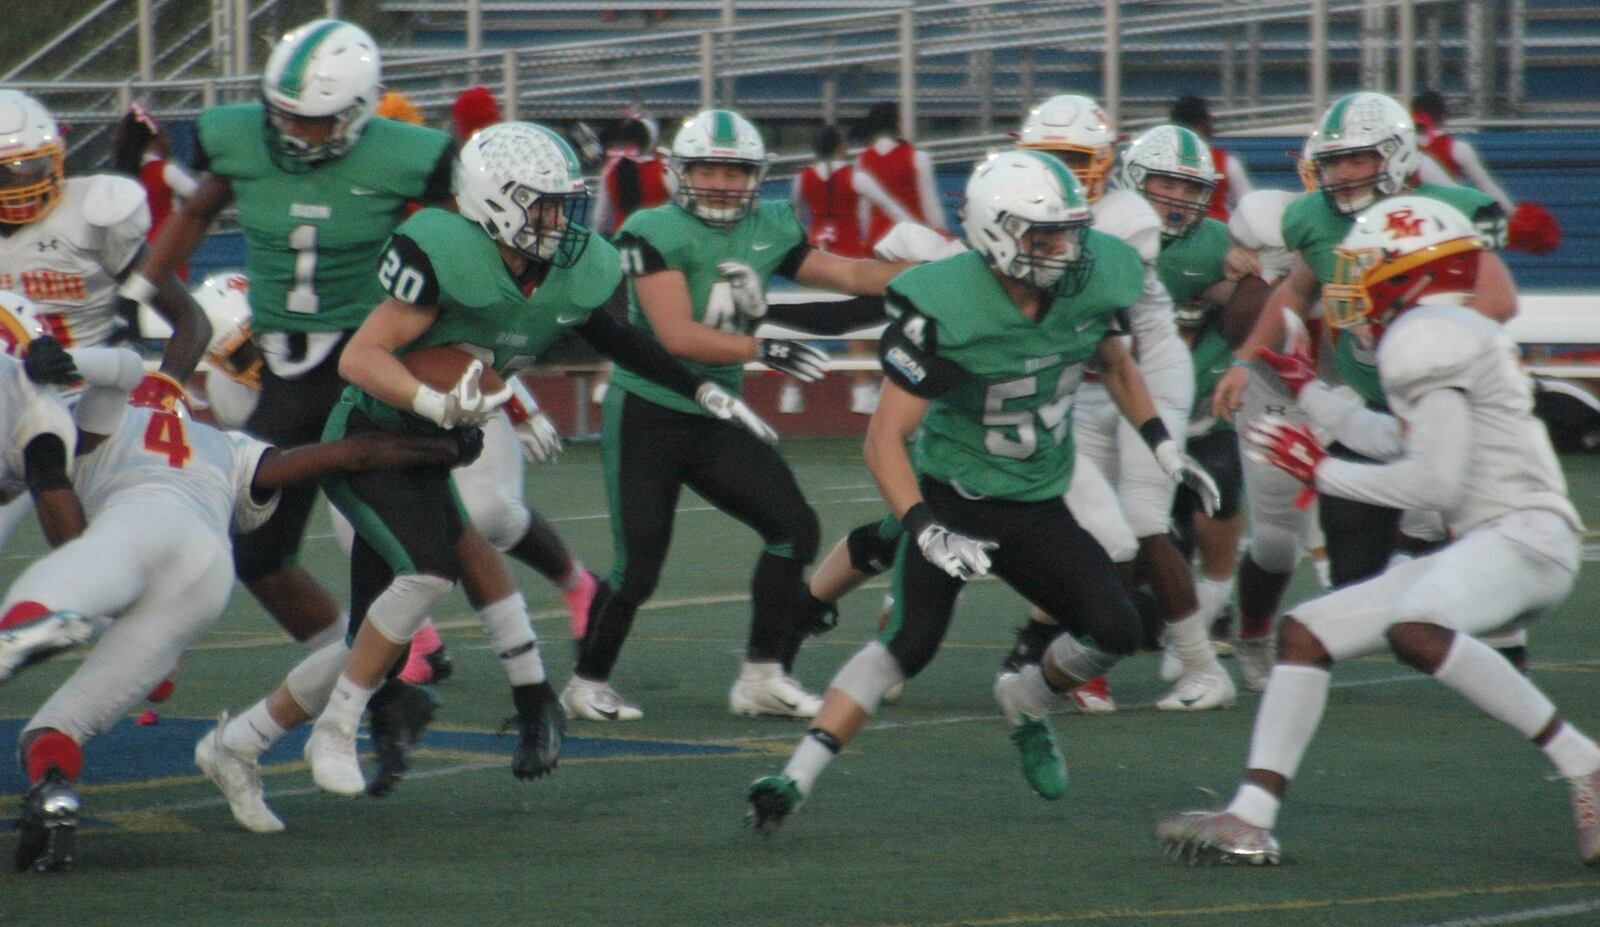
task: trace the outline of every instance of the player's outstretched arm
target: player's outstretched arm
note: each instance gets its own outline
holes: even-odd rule
[[[88,524],[85,513],[68,476],[68,454],[65,442],[56,434],[39,434],[24,447],[25,478],[45,538],[52,548],[58,547],[82,534]]]
[[[182,383],[201,361],[211,337],[211,327],[203,312],[176,275],[176,270],[191,257],[213,222],[233,199],[231,185],[225,178],[206,174],[195,193],[168,221],[119,289],[119,297],[148,304],[171,325],[173,332],[163,352],[161,371]]]
[[[1233,353],[1236,360],[1246,363],[1254,360],[1261,349],[1281,343],[1285,331],[1281,309],[1288,308],[1303,317],[1320,291],[1320,284],[1312,268],[1297,255],[1290,273],[1274,287],[1257,314],[1249,334]],[[1214,389],[1212,415],[1232,421],[1234,411],[1240,407],[1249,372],[1245,367],[1235,366],[1222,376]]]
[[[876,259],[856,259],[846,258],[813,249],[807,253],[795,272],[794,280],[804,286],[863,296],[880,296],[889,282],[905,270],[918,265],[913,263],[884,261]]]
[[[330,442],[306,445],[289,449],[273,448],[264,454],[256,469],[252,489],[263,493],[319,479],[331,474],[455,464],[460,458],[460,443],[450,435],[413,435],[382,431],[364,433]]]

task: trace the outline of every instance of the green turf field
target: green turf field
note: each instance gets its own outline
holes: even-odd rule
[[[525,784],[508,775],[511,736],[497,733],[511,710],[504,678],[459,595],[440,618],[458,672],[438,689],[445,706],[411,776],[391,798],[345,800],[318,793],[298,755],[299,736],[272,752],[265,784],[289,832],[268,837],[241,832],[191,761],[192,745],[221,708],[242,709],[267,691],[301,655],[241,590],[211,636],[185,658],[177,692],[151,728],[125,723],[86,750],[85,822],[75,871],[45,876],[0,872],[0,924],[698,925],[1289,925],[1600,924],[1600,874],[1578,863],[1567,790],[1538,751],[1438,686],[1380,658],[1339,667],[1326,719],[1280,817],[1286,864],[1273,870],[1186,869],[1165,861],[1148,833],[1158,815],[1226,800],[1241,769],[1258,696],[1243,692],[1235,710],[1177,717],[1148,707],[1163,691],[1152,655],[1125,662],[1111,677],[1124,711],[1109,717],[1056,716],[1073,779],[1065,799],[1047,804],[1026,789],[989,690],[994,669],[1025,609],[996,581],[971,587],[941,657],[827,770],[811,802],[770,840],[743,829],[743,786],[780,765],[804,727],[796,721],[735,719],[725,707],[747,626],[749,576],[759,540],[686,492],[662,586],[640,617],[613,681],[647,712],[638,725],[570,724],[567,753],[553,778]],[[1581,727],[1600,733],[1600,569],[1589,568],[1567,606],[1535,628],[1534,676]],[[593,568],[603,572],[611,556],[596,447],[575,446],[557,466],[530,472],[530,497]],[[825,544],[880,510],[855,441],[788,441],[784,448],[823,521]],[[803,652],[798,675],[815,689],[874,631],[880,589],[848,598],[840,627]],[[28,671],[0,689],[0,728],[8,750],[22,721],[76,664],[68,657]],[[557,685],[570,673],[571,649],[558,595],[520,566]],[[1592,524],[1600,524],[1600,467],[1592,457],[1567,460],[1574,495]],[[306,559],[343,594],[343,566],[324,519],[315,521]],[[10,581],[41,544],[31,524],[0,559],[0,580]],[[10,762],[0,777],[6,803],[23,787]],[[1290,598],[1309,594],[1305,570]]]

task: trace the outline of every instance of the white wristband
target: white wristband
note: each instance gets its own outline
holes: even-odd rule
[[[447,398],[445,394],[424,384],[420,384],[412,402],[412,411],[419,416],[442,427],[447,405]]]
[[[126,279],[118,290],[118,294],[125,298],[138,303],[150,303],[157,292],[157,288],[155,284],[138,272],[134,272]]]

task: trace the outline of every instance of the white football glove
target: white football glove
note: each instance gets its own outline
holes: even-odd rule
[[[927,560],[954,578],[964,580],[987,575],[992,567],[988,552],[998,547],[997,542],[974,539],[951,531],[938,523],[933,523],[925,527],[916,537],[916,542]]]
[[[696,393],[695,399],[698,405],[720,420],[736,422],[765,443],[777,444],[779,434],[744,403],[710,381],[701,384]]]
[[[966,250],[962,242],[944,236],[929,227],[911,222],[902,222],[895,225],[874,247],[874,256],[883,260],[910,262],[929,262],[952,256]]]
[[[519,377],[513,376],[508,381],[514,394],[504,407],[508,417],[511,421],[525,457],[532,462],[543,463],[554,462],[563,449],[563,443],[555,425],[542,411],[536,400]]]
[[[734,261],[726,261],[718,264],[717,269],[730,285],[734,307],[739,315],[749,319],[762,319],[767,313],[767,305],[761,279],[751,267],[743,263]]]
[[[1220,492],[1212,476],[1192,457],[1179,451],[1174,441],[1169,438],[1160,442],[1153,449],[1156,460],[1166,474],[1176,483],[1186,486],[1196,493],[1207,516],[1213,515],[1221,504]]]
[[[480,426],[498,409],[512,397],[512,388],[508,385],[493,393],[485,394],[480,387],[484,368],[481,361],[473,360],[456,384],[447,392],[442,392],[424,384],[420,384],[412,403],[412,412],[446,430],[461,426]]]

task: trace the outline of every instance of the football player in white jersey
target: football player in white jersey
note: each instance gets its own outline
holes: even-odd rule
[[[1267,358],[1289,383],[1303,384],[1298,399],[1312,421],[1370,458],[1368,462],[1332,458],[1307,426],[1267,421],[1254,423],[1247,435],[1266,460],[1321,492],[1387,506],[1441,511],[1456,539],[1451,545],[1294,608],[1281,622],[1278,657],[1260,704],[1244,780],[1225,811],[1188,813],[1160,821],[1155,834],[1171,853],[1192,862],[1277,863],[1280,849],[1273,832],[1281,800],[1325,711],[1332,662],[1389,650],[1403,663],[1430,675],[1540,747],[1571,786],[1582,861],[1600,865],[1600,746],[1564,721],[1544,693],[1475,636],[1530,620],[1564,601],[1577,575],[1583,529],[1543,425],[1532,413],[1531,384],[1518,366],[1516,348],[1502,326],[1471,305],[1485,251],[1477,227],[1456,208],[1430,197],[1403,195],[1385,199],[1361,212],[1337,252],[1338,270],[1323,295],[1326,321],[1371,344],[1392,416],[1370,410],[1315,382],[1308,352]]]
[[[279,488],[336,473],[446,463],[475,452],[482,437],[413,438],[378,434],[283,451],[238,432],[224,432],[193,421],[182,405],[128,406],[116,421],[80,421],[79,455],[72,484],[89,523],[81,534],[24,570],[0,603],[0,626],[32,631],[54,627],[56,639],[37,633],[0,634],[0,665],[19,666],[47,651],[60,650],[64,637],[86,640],[95,629],[105,628],[95,648],[23,728],[18,751],[33,787],[23,798],[17,868],[50,871],[71,864],[78,805],[70,785],[82,768],[82,744],[107,729],[169,673],[179,657],[223,611],[233,584],[231,534],[251,530],[272,514]],[[80,581],[92,571],[96,583]]]
[[[65,147],[54,117],[36,99],[18,90],[0,90],[0,290],[16,292],[36,305],[50,335],[66,348],[101,346],[118,340],[125,326],[118,307],[117,287],[139,260],[151,220],[144,190],[136,180],[114,175],[64,176]],[[203,317],[189,304],[173,303],[181,308],[162,312],[178,331],[163,359],[162,371],[180,381],[192,371],[204,350],[208,335]],[[0,543],[26,513],[25,501],[0,508]],[[162,286],[182,293],[182,287],[173,278]]]

